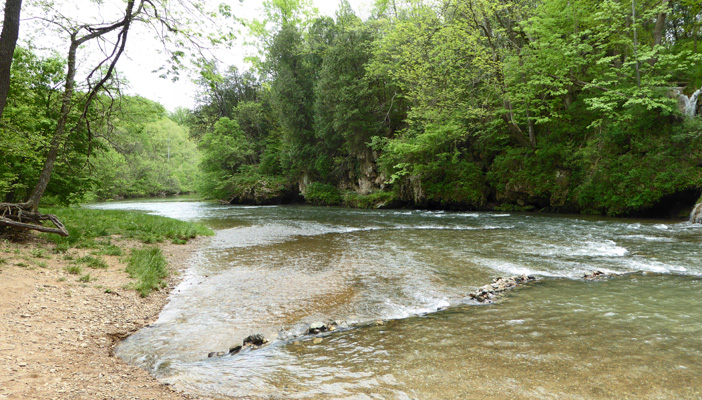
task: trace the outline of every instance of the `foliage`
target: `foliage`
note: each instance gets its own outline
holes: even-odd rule
[[[364,22],[354,15],[348,2],[342,1],[335,18],[314,16],[306,2],[266,2],[267,19],[250,25],[259,46],[256,67],[261,74],[258,95],[244,107],[233,104],[226,117],[237,120],[240,127],[218,142],[206,135],[200,147],[208,154],[206,190],[211,197],[246,199],[242,192],[253,192],[254,177],[277,176],[289,182],[316,182],[305,187],[304,199],[315,204],[341,204],[340,188],[354,189],[342,196],[346,206],[367,207],[391,203],[422,207],[544,209],[625,215],[652,208],[666,196],[700,188],[699,123],[682,118],[671,88],[681,82],[689,96],[702,82],[701,57],[696,43],[701,9],[695,2],[642,0],[632,3],[586,0],[555,0],[502,2],[493,0],[447,1],[377,1],[371,17]],[[257,156],[245,162],[243,157],[251,152]],[[216,129],[210,129],[208,135],[222,134]],[[218,104],[210,100],[202,109]],[[240,129],[258,134],[240,134]]]
[[[100,147],[92,160],[94,184],[93,192],[97,198],[102,199],[125,197],[141,197],[165,194],[176,194],[193,192],[199,177],[198,165],[199,155],[195,144],[189,137],[187,129],[166,117],[162,106],[139,97],[126,97],[122,99],[119,111],[114,117],[115,130],[98,143]]]
[[[229,195],[228,199],[231,204],[274,204],[289,203],[297,198],[292,189],[289,180],[285,177],[264,175],[259,173],[254,170],[247,170],[231,177],[227,182],[229,186]]]
[[[17,47],[13,60],[10,90],[0,129],[0,143],[3,143],[3,150],[0,154],[0,199],[9,202],[25,200],[29,195],[41,170],[56,123],[59,95],[56,89],[62,83],[65,61],[56,55],[42,57],[36,54],[32,49]],[[68,203],[80,200],[89,190],[93,181],[85,170],[87,147],[85,142],[86,134],[85,129],[76,129],[63,144],[63,156],[56,163],[57,179],[48,189],[47,194],[57,202]],[[74,112],[71,118],[77,117]]]
[[[317,182],[313,182],[307,186],[303,194],[305,201],[311,204],[316,205],[334,206],[342,204],[343,198],[339,190],[332,185]]]
[[[394,207],[401,203],[394,192],[377,191],[373,193],[365,195],[353,192],[348,192],[344,194],[344,205],[354,208],[370,209],[385,208],[389,208]]]

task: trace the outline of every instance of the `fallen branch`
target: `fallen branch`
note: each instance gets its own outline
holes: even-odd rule
[[[54,233],[64,237],[70,236],[65,227],[55,215],[51,214],[43,214],[38,212],[32,211],[27,204],[0,203],[0,226],[6,226],[12,228],[25,229],[48,233]],[[42,224],[43,221],[50,221],[55,227],[49,227]]]

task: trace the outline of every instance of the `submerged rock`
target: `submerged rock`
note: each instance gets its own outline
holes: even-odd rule
[[[590,280],[608,277],[615,276],[618,274],[604,272],[599,270],[593,272],[591,273],[583,275],[583,279]]]

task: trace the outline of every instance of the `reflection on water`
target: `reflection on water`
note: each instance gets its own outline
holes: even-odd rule
[[[235,207],[196,202],[143,203],[133,202],[108,205],[198,221],[219,229],[210,245],[202,250],[156,324],[125,341],[117,350],[118,356],[150,370],[160,379],[188,392],[224,398],[372,398],[395,399],[518,398],[697,398],[702,391],[700,357],[702,350],[702,277],[701,228],[685,223],[482,213],[458,213],[397,210],[375,211],[304,207]],[[474,305],[465,294],[496,276],[531,273],[543,277],[541,282],[511,292],[504,302],[490,306]],[[314,321],[345,320],[359,327],[326,336],[320,344],[295,337]],[[269,347],[232,356],[206,358],[210,351],[224,351],[256,332],[274,340]],[[590,282],[574,279],[596,269],[631,274],[608,280]],[[374,323],[379,319],[389,320],[381,326]]]

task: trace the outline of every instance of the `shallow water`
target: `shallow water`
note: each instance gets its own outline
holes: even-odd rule
[[[472,399],[490,396],[500,398],[700,398],[702,394],[702,259],[702,227],[682,222],[486,213],[463,213],[393,210],[374,211],[307,207],[235,207],[196,202],[122,202],[94,206],[140,210],[182,219],[197,220],[217,229],[217,236],[198,255],[157,322],[123,342],[116,351],[121,358],[152,371],[158,378],[188,392],[222,398]],[[476,305],[466,294],[496,277],[524,273],[538,275],[542,280],[511,292],[498,305]],[[326,334],[322,343],[314,344],[310,338],[296,338],[311,322],[345,320],[354,328]],[[272,339],[270,346],[232,356],[206,358],[210,351],[226,351],[254,332]],[[627,274],[598,282],[577,279],[594,269]]]

